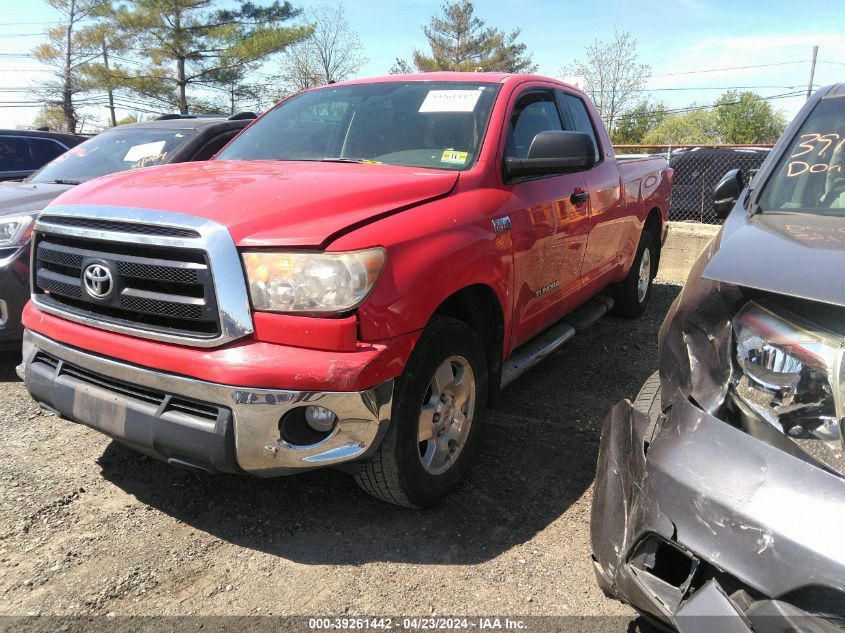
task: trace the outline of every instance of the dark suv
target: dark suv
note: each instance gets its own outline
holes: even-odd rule
[[[78,145],[89,138],[84,136],[55,133],[47,131],[7,130],[0,130],[0,181],[13,180],[20,180],[27,177],[36,170],[74,146]]]
[[[173,163],[206,160],[210,158],[256,117],[254,113],[241,113],[227,118],[221,116],[165,115],[157,120],[120,126],[102,133],[66,151],[22,182],[0,182],[0,348],[18,347],[22,334],[20,314],[29,296],[29,238],[38,212],[65,191],[80,183],[105,175],[136,168]]]

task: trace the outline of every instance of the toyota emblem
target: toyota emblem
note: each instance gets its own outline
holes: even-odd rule
[[[93,297],[97,299],[103,299],[109,296],[113,292],[114,285],[111,271],[105,265],[97,263],[92,263],[85,268],[83,275],[83,280],[86,292]]]

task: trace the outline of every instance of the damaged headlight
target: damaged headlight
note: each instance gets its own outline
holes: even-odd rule
[[[243,259],[253,305],[256,310],[263,311],[298,313],[336,313],[350,310],[360,305],[374,285],[384,265],[386,252],[381,248],[372,248],[366,250],[340,253],[320,252],[278,252],[256,251],[244,253]]]
[[[842,447],[842,431],[841,364],[845,339],[797,318],[785,318],[751,301],[733,319],[736,369],[733,383],[735,393],[765,421],[781,432],[796,440],[820,440],[841,459]]]

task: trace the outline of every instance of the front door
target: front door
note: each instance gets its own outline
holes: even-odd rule
[[[586,181],[582,172],[517,180],[505,183],[506,208],[512,227],[514,278],[514,310],[512,346],[516,347],[552,324],[576,306],[571,305],[572,294],[581,288],[580,273],[589,231],[589,203],[586,198]],[[539,132],[566,129],[552,90],[528,88],[517,96],[512,108],[503,160],[508,157],[525,158],[534,136]]]

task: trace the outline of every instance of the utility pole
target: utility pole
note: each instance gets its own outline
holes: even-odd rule
[[[812,94],[813,90],[814,73],[816,65],[817,56],[818,50],[818,44],[813,47],[812,61],[808,86],[807,91],[806,99],[809,100]]]

